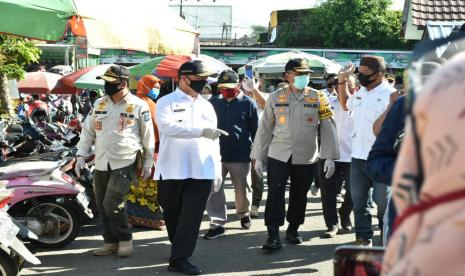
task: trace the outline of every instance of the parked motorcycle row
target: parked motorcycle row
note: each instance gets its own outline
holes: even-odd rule
[[[76,151],[75,146],[78,142],[82,124],[80,118],[69,117],[64,121],[53,122],[39,115],[27,117],[23,120],[18,119],[8,122],[0,121],[0,141],[1,145],[0,168],[0,275],[7,276],[17,275],[25,261],[34,264],[40,264],[39,260],[24,246],[23,242],[46,248],[57,248],[65,246],[72,242],[77,236],[81,227],[96,215],[95,198],[93,194],[92,179],[94,164],[94,156],[90,155],[86,159],[89,169],[78,178],[74,172],[75,157]]]

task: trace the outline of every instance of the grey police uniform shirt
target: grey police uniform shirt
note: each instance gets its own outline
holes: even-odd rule
[[[155,145],[155,139],[153,125],[150,112],[147,103],[140,99],[136,96],[129,93],[120,102],[115,103],[107,96],[102,97],[95,102],[94,107],[90,115],[86,118],[79,142],[77,146],[78,150],[77,155],[86,156],[92,146],[95,142],[96,165],[96,169],[100,171],[107,171],[109,164],[112,170],[126,167],[132,164],[136,161],[137,153],[142,150],[143,152],[143,167],[153,167],[153,156]]]
[[[292,155],[292,164],[313,164],[320,159],[330,159],[335,160],[339,159],[339,148],[337,138],[336,127],[331,108],[327,97],[324,92],[307,88],[302,92],[298,94],[293,94],[287,87],[273,92],[268,98],[265,107],[254,142],[251,154],[251,158],[258,160],[265,160],[269,157],[286,163]],[[321,151],[319,152],[317,140],[318,130],[318,125],[321,138]]]

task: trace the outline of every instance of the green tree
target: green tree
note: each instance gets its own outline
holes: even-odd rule
[[[40,55],[40,50],[34,43],[27,39],[9,35],[0,35],[0,113],[7,113],[12,114],[14,111],[7,83],[8,79],[23,79],[25,72],[23,68],[29,64],[38,62]]]
[[[279,21],[284,23],[279,23],[277,40],[275,42],[277,46],[282,47],[323,47],[323,37],[319,30],[319,19],[321,16],[321,10],[317,8],[312,9],[291,11],[284,11],[279,14]]]
[[[404,40],[401,35],[401,21],[402,13],[398,11],[392,11],[387,8],[391,5],[391,0],[327,0],[315,8],[314,12],[305,16],[304,21],[303,28],[294,31],[286,29],[287,26],[279,30],[278,37],[278,45],[291,47],[302,46],[303,42],[310,47],[361,49],[410,49],[412,44]],[[282,34],[289,31],[292,34]],[[312,42],[307,42],[310,37]]]
[[[252,32],[250,36],[255,39],[259,40],[261,32],[262,33],[266,33],[268,30],[268,28],[264,26],[258,25],[253,25],[249,28],[251,28]]]

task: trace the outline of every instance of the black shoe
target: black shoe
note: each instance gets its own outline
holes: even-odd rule
[[[209,229],[209,230],[203,237],[208,240],[214,239],[225,235],[225,229],[221,226],[214,229]]]
[[[170,264],[168,267],[168,271],[172,272],[176,272],[181,273],[187,275],[200,275],[202,272],[199,268],[194,265],[193,265],[187,261],[182,261],[184,262],[179,262],[174,264]]]
[[[338,232],[338,234],[348,234],[352,232],[352,226],[350,225],[342,225]]]
[[[277,237],[269,237],[266,242],[262,247],[262,249],[268,252],[270,252],[281,249],[282,247],[282,243],[279,237],[279,236]]]
[[[341,223],[342,230],[341,228],[339,232],[342,234],[345,233],[350,233],[352,230],[352,224],[350,218],[351,217],[345,217],[342,215],[341,208],[338,211],[339,216]]]
[[[338,228],[336,227],[330,227],[332,228],[328,228],[323,235],[323,238],[334,238],[338,232]]]
[[[297,231],[291,231],[293,232],[287,231],[286,230],[286,235],[285,237],[286,241],[287,241],[292,244],[300,244],[304,241],[303,240],[301,236],[300,237]]]
[[[249,215],[247,216],[242,218],[241,220],[241,224],[242,228],[246,229],[250,229],[251,225],[251,220]]]

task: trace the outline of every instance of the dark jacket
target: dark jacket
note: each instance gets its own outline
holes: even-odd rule
[[[224,130],[229,133],[229,136],[220,136],[220,149],[222,160],[222,162],[250,162],[250,152],[252,147],[252,143],[258,127],[258,116],[257,105],[250,97],[246,96],[241,93],[238,97],[230,102],[228,102],[221,96],[211,101],[217,115],[218,121],[218,128]]]
[[[367,161],[367,168],[368,174],[372,177],[374,181],[383,183],[390,186],[397,156],[397,153],[394,149],[394,145],[399,132],[403,130],[405,125],[405,120],[407,113],[405,109],[405,97],[400,97],[393,104],[385,119],[380,132],[375,141],[369,154]]]

